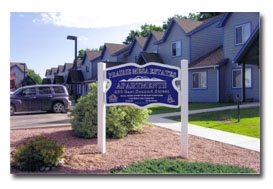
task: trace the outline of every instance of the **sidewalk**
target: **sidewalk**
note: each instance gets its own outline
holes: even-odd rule
[[[209,139],[225,143],[244,148],[260,152],[260,139],[255,138],[237,134],[227,132],[208,128],[203,127],[190,124],[188,124],[188,134],[189,134]],[[176,113],[172,113],[152,115],[148,118],[148,122],[152,123],[157,126],[166,128],[181,132],[181,122],[177,122],[172,120],[166,119],[165,117],[180,115],[180,112],[174,112]],[[207,109],[197,110],[193,110],[189,111],[189,115],[198,113],[207,112],[227,110],[233,109],[237,109],[237,106],[226,106],[228,107],[223,107]],[[240,105],[240,108],[258,107],[261,105],[258,103],[247,103],[249,104],[244,104]]]

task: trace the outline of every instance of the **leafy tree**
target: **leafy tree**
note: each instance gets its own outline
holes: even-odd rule
[[[150,24],[145,24],[141,26],[141,29],[140,36],[144,37],[148,37],[151,31],[163,31],[163,28],[162,27]]]
[[[127,44],[128,44],[132,43],[135,37],[148,37],[148,35],[149,35],[151,31],[163,31],[163,28],[162,27],[151,24],[144,23],[146,24],[142,25],[141,24],[141,28],[140,32],[139,30],[131,30],[129,34],[126,38],[124,42],[122,43]]]
[[[81,59],[82,60],[84,56],[85,50],[82,49],[78,51],[78,59]]]
[[[131,30],[129,34],[126,38],[124,42],[122,43],[125,44],[130,44],[132,41],[133,43],[133,41],[135,37],[139,37],[140,35],[140,31],[136,30]]]
[[[30,69],[29,68],[27,74],[36,81],[37,84],[42,84],[42,79],[39,74],[36,74],[34,70]]]
[[[83,49],[79,50],[78,53],[78,59],[81,59],[82,60],[84,56],[85,51],[102,51],[102,50],[104,46],[102,45],[98,48],[100,49],[94,48],[90,50],[89,48],[84,49],[86,50]]]

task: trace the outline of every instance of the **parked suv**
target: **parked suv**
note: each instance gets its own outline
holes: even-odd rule
[[[50,85],[35,85],[22,87],[17,89],[14,93],[10,95],[10,115],[12,115],[16,112],[35,111],[51,111],[57,113],[67,112],[68,108],[71,104],[70,100],[69,99],[69,95],[65,86],[61,85],[56,85],[52,84]]]

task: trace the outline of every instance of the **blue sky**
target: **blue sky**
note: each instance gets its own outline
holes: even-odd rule
[[[124,11],[116,8],[107,12],[107,14],[97,13],[99,14],[92,13],[92,14],[80,12],[40,12],[10,12],[10,62],[25,62],[30,70],[31,68],[43,78],[46,70],[52,67],[57,67],[67,62],[73,62],[74,58],[74,41],[68,40],[66,39],[67,35],[74,35],[78,37],[78,50],[89,48],[89,49],[98,48],[105,43],[122,43],[125,39],[131,30],[140,29],[140,26],[146,23],[162,26],[163,22],[175,14],[189,15],[187,11],[172,9],[163,13],[159,11],[150,12],[150,14],[137,15],[133,14],[134,10]]]

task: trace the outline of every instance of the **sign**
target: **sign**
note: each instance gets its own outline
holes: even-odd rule
[[[141,108],[147,107],[152,104],[156,104],[173,107],[181,106],[181,155],[184,159],[188,157],[188,60],[181,60],[181,68],[155,63],[149,63],[143,66],[140,66],[134,63],[128,63],[124,65],[106,69],[106,63],[98,63],[98,89],[97,93],[98,99],[97,105],[98,109],[97,119],[98,127],[97,140],[98,151],[102,153],[106,153],[106,106],[116,105],[131,104]],[[181,84],[181,93],[176,87],[175,82],[178,78]],[[106,93],[106,83],[107,79],[111,84]]]
[[[134,105],[140,108],[144,108],[151,105],[163,105],[171,107],[179,107],[180,105],[179,90],[174,82],[180,78],[180,68],[172,66],[156,63],[149,63],[143,66],[138,65],[134,63],[129,63],[111,68],[106,69],[106,79],[110,81],[110,86],[106,93],[106,105]]]

